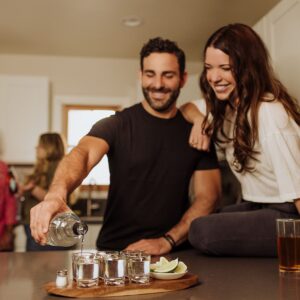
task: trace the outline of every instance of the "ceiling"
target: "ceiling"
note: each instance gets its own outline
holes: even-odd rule
[[[0,0],[0,53],[71,56],[129,58],[137,58],[141,47],[150,37],[160,36],[177,41],[180,47],[184,49],[187,55],[187,59],[191,61],[199,61],[201,51],[207,38],[214,30],[228,23],[241,22],[252,26],[273,7],[280,1],[276,0],[25,0]],[[120,20],[128,16],[138,16],[142,18],[142,25],[138,27],[125,27]]]

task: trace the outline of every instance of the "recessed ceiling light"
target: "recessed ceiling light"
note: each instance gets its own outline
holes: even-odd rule
[[[137,27],[141,25],[142,23],[142,19],[140,17],[134,16],[127,16],[122,19],[122,23],[124,26],[131,27]]]

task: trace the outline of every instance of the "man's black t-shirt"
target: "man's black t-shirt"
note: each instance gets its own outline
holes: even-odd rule
[[[219,168],[213,146],[210,152],[200,152],[190,147],[188,143],[191,126],[183,117],[179,110],[175,117],[170,119],[164,119],[155,117],[146,112],[141,103],[117,113],[113,116],[99,121],[93,126],[88,135],[104,139],[109,145],[108,155],[110,174],[110,187],[103,225],[97,240],[97,248],[102,249],[113,249],[120,250],[126,248],[130,243],[135,242],[143,238],[155,238],[161,236],[179,222],[189,205],[188,194],[189,181],[194,171]]]

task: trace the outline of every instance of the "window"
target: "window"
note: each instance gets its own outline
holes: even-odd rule
[[[66,105],[64,108],[64,114],[65,118],[64,127],[64,131],[67,141],[67,152],[70,152],[74,146],[76,146],[81,138],[88,133],[93,124],[99,120],[107,117],[114,114],[120,107],[112,106],[86,106],[78,105],[74,106],[70,105]],[[106,154],[99,164],[95,166],[89,174],[84,180],[82,184],[85,185],[93,185],[108,186],[110,182],[109,181],[109,175],[108,160]]]

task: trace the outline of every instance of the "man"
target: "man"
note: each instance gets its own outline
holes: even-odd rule
[[[31,210],[31,228],[33,236],[39,243],[45,243],[49,221],[54,214],[67,210],[66,199],[68,193],[78,186],[93,167],[102,159],[103,155],[108,154],[111,181],[103,225],[97,240],[97,247],[103,249],[128,249],[143,250],[156,256],[167,253],[186,240],[190,223],[197,217],[209,214],[213,210],[220,193],[220,175],[214,149],[209,152],[201,152],[189,147],[188,142],[191,125],[186,121],[176,107],[176,101],[180,92],[186,81],[187,75],[185,71],[185,56],[182,50],[172,41],[156,38],[149,41],[142,49],[140,55],[142,88],[145,100],[95,124],[91,130],[61,163],[58,168],[46,199]],[[189,208],[188,193],[189,181],[194,172],[195,182],[195,201]]]

